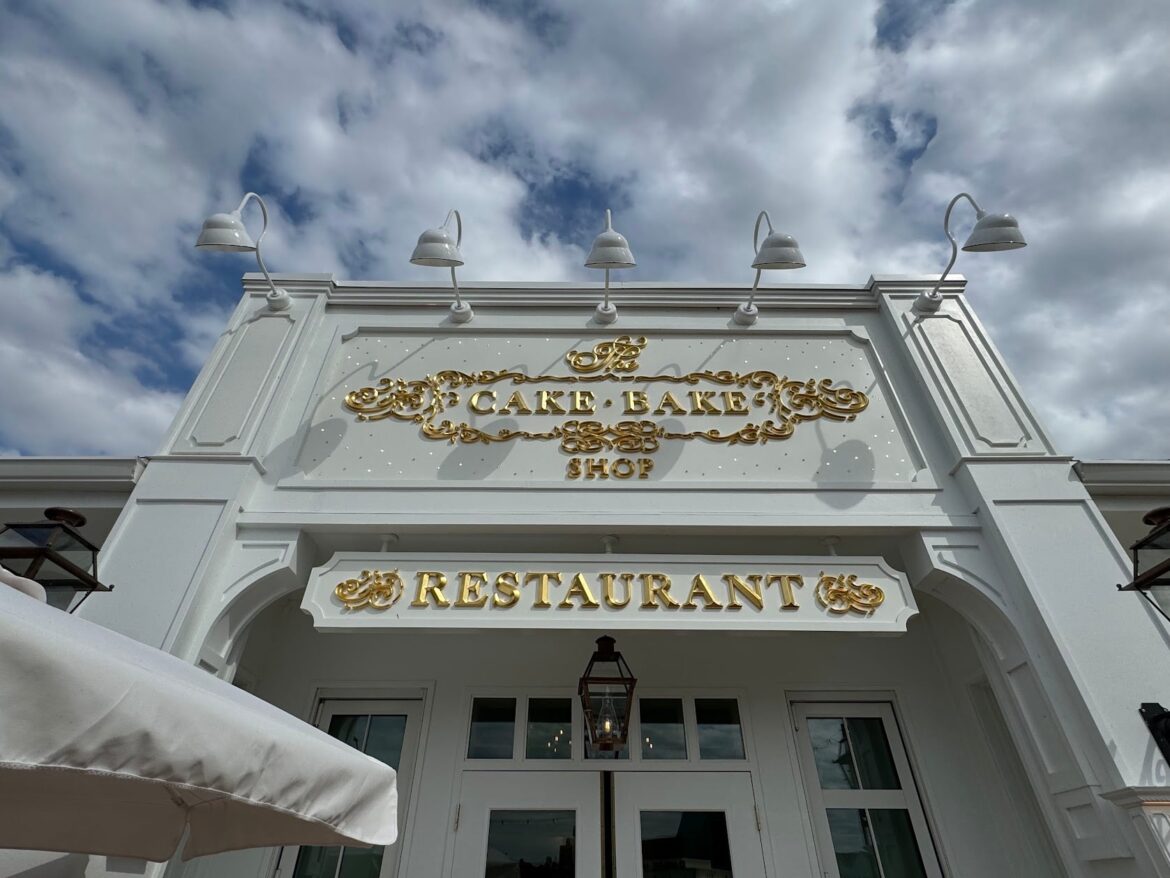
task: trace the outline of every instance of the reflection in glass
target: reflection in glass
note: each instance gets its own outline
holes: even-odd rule
[[[561,811],[543,810],[492,810],[490,813],[484,878],[573,878],[575,874],[575,812],[570,810]]]
[[[511,759],[513,754],[513,745],[515,728],[515,698],[475,698],[473,702],[471,724],[467,757],[475,759]]]
[[[828,819],[832,842],[841,878],[881,878],[881,877],[865,811],[858,809],[828,809]]]
[[[926,874],[910,820],[909,813],[904,809],[870,809],[869,814],[883,871],[886,876],[898,876],[906,878],[925,878]]]
[[[612,759],[626,759],[630,756],[628,744],[624,745],[619,749],[611,751],[603,751],[595,749],[591,741],[588,729],[586,729],[584,735],[586,758],[599,760]],[[615,713],[619,716],[625,716],[628,709],[627,699],[624,693],[615,691],[608,696],[613,706]]]
[[[839,789],[859,789],[857,776],[843,718],[808,718],[807,725],[821,788],[826,790]]]
[[[571,759],[571,739],[572,711],[571,700],[567,698],[528,698],[528,707],[526,746],[526,757],[532,759]]]
[[[900,789],[898,776],[885,732],[882,720],[876,717],[851,717],[847,721],[849,739],[860,777],[862,789]]]
[[[652,699],[644,698],[639,700],[641,751],[643,759],[687,759],[687,754],[682,699]]]
[[[744,759],[745,755],[737,699],[696,699],[695,703],[700,759]]]
[[[724,812],[675,811],[644,811],[640,814],[643,875],[647,878],[730,878],[733,874]]]

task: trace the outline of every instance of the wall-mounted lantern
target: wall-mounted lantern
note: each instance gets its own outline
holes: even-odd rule
[[[97,577],[97,561],[99,549],[76,530],[86,524],[85,516],[73,510],[52,507],[45,510],[45,520],[32,523],[13,523],[0,526],[0,564],[17,576],[40,583],[46,590],[48,603],[72,613],[93,591],[109,592],[114,586],[103,584]],[[78,594],[85,595],[75,605],[74,600]]]
[[[1170,587],[1170,507],[1162,507],[1152,510],[1143,517],[1143,523],[1152,528],[1147,535],[1133,543],[1130,548],[1133,560],[1133,579],[1130,583],[1117,586],[1120,591],[1138,591],[1160,615],[1170,621],[1170,616],[1162,605],[1163,595],[1151,595],[1151,589]]]
[[[615,639],[607,635],[596,639],[597,646],[579,682],[579,691],[585,723],[591,745],[596,751],[609,752],[621,750],[627,741],[636,680],[620,651],[615,651]]]

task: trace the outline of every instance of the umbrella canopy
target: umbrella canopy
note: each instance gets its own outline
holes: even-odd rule
[[[162,861],[173,856],[185,828],[189,831],[182,858],[253,847],[298,844],[388,845],[397,835],[395,771],[279,709],[171,655],[65,613],[4,585],[0,587],[0,847],[107,855]]]

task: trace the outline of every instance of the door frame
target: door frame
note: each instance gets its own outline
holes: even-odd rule
[[[387,858],[384,858],[378,878],[397,878],[406,859],[404,842],[410,829],[412,793],[415,787],[414,778],[422,759],[423,727],[426,717],[427,700],[422,695],[412,697],[362,698],[333,697],[320,698],[314,712],[314,726],[325,732],[331,719],[338,715],[407,715],[407,721],[399,767],[396,771],[398,837],[391,847],[393,870],[387,873]],[[293,875],[301,845],[289,845],[280,847],[273,874],[275,878],[289,878]]]

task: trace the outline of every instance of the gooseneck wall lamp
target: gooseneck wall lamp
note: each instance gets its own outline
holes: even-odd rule
[[[610,270],[634,268],[636,263],[626,238],[612,228],[611,210],[606,209],[606,227],[595,239],[585,264],[589,268],[605,270],[604,300],[595,310],[595,320],[602,324],[612,324],[617,318],[617,309],[609,300]]]
[[[227,252],[255,252],[258,264],[268,283],[271,291],[267,294],[268,307],[274,311],[287,310],[291,301],[287,292],[276,287],[262,259],[260,245],[268,226],[268,211],[262,198],[254,192],[247,192],[237,208],[229,213],[216,213],[206,219],[195,246],[200,249]],[[263,218],[263,226],[259,236],[253,241],[242,222],[242,210],[250,199],[255,199],[260,206]]]
[[[410,259],[411,264],[427,266],[450,268],[455,300],[450,309],[450,319],[455,323],[467,323],[474,317],[472,307],[462,300],[456,277],[455,268],[464,264],[464,260],[459,249],[462,237],[462,225],[461,216],[458,210],[452,209],[448,213],[442,225],[436,228],[428,229],[421,234]],[[449,225],[453,217],[456,223],[456,234],[453,241],[449,229]]]
[[[947,206],[944,218],[944,230],[952,246],[951,258],[935,286],[928,292],[921,293],[914,303],[915,311],[928,313],[937,311],[942,301],[940,289],[957,258],[958,248],[956,240],[949,227],[952,210],[960,199],[966,198],[975,209],[977,216],[977,222],[962,248],[965,252],[983,252],[1018,249],[1027,245],[1016,219],[1008,214],[991,214],[983,210],[968,193],[962,192],[955,196]]]
[[[762,270],[785,270],[805,267],[806,263],[797,242],[792,236],[775,231],[767,211],[761,211],[756,220],[753,235],[753,249],[755,256],[751,266],[756,269],[755,278],[748,301],[739,305],[732,318],[739,325],[748,326],[754,324],[758,318],[758,310],[754,303],[754,296],[760,282]],[[768,234],[761,246],[758,238],[762,222],[767,222]]]

